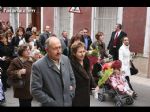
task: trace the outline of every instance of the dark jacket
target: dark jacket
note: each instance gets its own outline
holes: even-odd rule
[[[101,59],[102,57],[102,60],[105,56],[107,59],[108,56],[105,49],[105,43],[103,42],[99,43],[98,41],[94,41],[96,42],[92,43],[92,45],[91,45],[93,49],[97,49],[95,48],[98,47]]]
[[[29,89],[30,85],[30,80],[31,68],[33,61],[31,59],[27,61],[23,62],[19,59],[21,58],[16,57],[18,58],[14,58],[11,63],[7,71],[7,73],[10,78],[14,78],[15,79],[19,78],[17,73],[18,71],[19,70],[23,68],[27,69],[26,70],[26,74],[24,74],[23,73],[22,78],[25,82],[25,87],[23,88],[18,88],[20,89],[16,88],[12,88],[14,89],[14,96],[15,98],[26,99],[32,99],[32,97],[30,93],[30,87]]]
[[[0,60],[0,66],[4,71],[7,70],[8,67],[11,60],[10,60],[12,55],[12,51],[13,52],[11,47],[8,43],[8,45],[4,45],[4,43],[2,42],[0,42],[0,57],[6,56],[6,60],[4,61]]]
[[[91,46],[92,41],[90,36],[86,37],[88,38],[88,46],[87,50],[91,49],[90,48],[90,44]],[[81,40],[84,44],[85,42],[84,37],[82,35]]]
[[[19,36],[14,36],[12,39],[11,44],[13,51],[13,55],[12,53],[13,57],[14,58],[18,56],[17,52],[17,48],[19,44],[20,40],[23,39],[24,37],[23,35],[22,38],[20,39]]]
[[[60,39],[60,40],[62,48],[62,53],[67,56],[69,55],[69,47],[70,39],[67,38],[67,46],[63,38],[62,36]]]
[[[25,38],[23,37],[20,39],[18,38],[20,37],[16,36],[12,38],[11,45],[15,47],[18,47],[19,43],[21,39]]]
[[[95,82],[91,74],[90,73],[89,61],[87,57],[85,57],[84,62],[84,66],[83,68],[79,62],[78,64],[78,61],[73,57],[69,60],[71,60],[72,69],[73,69],[76,81],[76,85],[75,96],[73,100],[73,106],[88,106],[89,108],[90,104],[90,90],[91,88],[95,88],[96,86]]]
[[[4,56],[11,57],[12,53],[12,49],[10,44],[6,45],[4,45],[4,43],[0,41],[0,57]]]
[[[50,34],[51,33],[45,32],[41,34],[39,38],[39,46],[42,51],[45,51],[45,41],[49,38]]]
[[[111,37],[111,38],[107,47],[107,49],[108,49],[110,54],[113,54],[113,44],[116,32],[117,31],[112,32]],[[118,40],[116,44],[116,50],[119,50],[120,46],[121,48],[122,42],[123,37],[127,36],[128,35],[124,32],[122,31],[121,30],[119,37],[118,35]]]

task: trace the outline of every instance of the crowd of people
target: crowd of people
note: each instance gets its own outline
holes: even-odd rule
[[[90,106],[90,93],[93,88],[96,92],[100,89],[98,85],[93,76],[91,68],[90,60],[87,54],[89,50],[97,49],[99,53],[97,61],[107,58],[112,55],[114,61],[119,59],[122,63],[121,72],[124,72],[127,83],[133,92],[134,91],[131,85],[129,77],[130,75],[130,69],[129,61],[130,63],[129,39],[126,33],[122,31],[122,24],[116,24],[115,30],[112,34],[108,46],[106,51],[104,40],[104,32],[98,32],[95,36],[96,41],[92,42],[88,29],[86,28],[81,29],[78,33],[69,38],[67,31],[63,31],[61,37],[58,37],[57,34],[53,34],[50,30],[50,26],[45,26],[45,30],[44,33],[39,34],[36,27],[30,24],[26,29],[20,25],[14,34],[14,32],[12,27],[9,22],[0,22],[0,66],[3,70],[1,76],[3,86],[2,90],[6,93],[8,88],[13,85],[8,85],[7,81],[9,78],[14,79],[23,79],[26,85],[22,88],[17,88],[13,87],[14,97],[19,99],[19,107],[31,107],[31,103],[33,98],[42,104],[42,106]],[[107,54],[107,50],[109,50],[109,54]]]

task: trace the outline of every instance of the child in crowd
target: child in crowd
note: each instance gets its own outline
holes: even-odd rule
[[[125,74],[120,71],[121,67],[122,64],[120,60],[117,60],[113,62],[111,66],[113,69],[113,74],[109,77],[110,83],[110,84],[114,89],[118,89],[120,93],[121,92],[123,95],[125,93],[129,95],[134,97],[134,91],[133,91],[130,89],[128,84],[124,76],[124,75]]]

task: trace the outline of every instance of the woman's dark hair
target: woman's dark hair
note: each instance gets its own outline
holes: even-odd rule
[[[69,47],[71,47],[72,44],[77,40],[81,40],[82,35],[78,33],[73,36],[72,37],[70,41],[70,43]]]
[[[122,44],[124,40],[124,38],[126,38],[130,39],[126,36],[124,36],[121,40]]]
[[[33,35],[29,32],[26,32],[24,36],[25,36],[25,40],[28,44],[29,42],[29,38]]]
[[[98,32],[95,36],[96,39],[98,40],[100,36],[104,35],[104,33],[102,32]]]
[[[24,56],[22,55],[25,50],[30,46],[26,44],[24,44],[18,47],[18,55],[20,56]]]
[[[21,31],[23,32],[23,37],[25,33],[25,29],[24,28],[20,26],[17,30],[16,32],[16,36],[18,36],[18,32]]]
[[[8,38],[8,34],[10,34],[12,37],[13,33],[12,32],[8,30],[7,32],[6,30],[6,38]]]

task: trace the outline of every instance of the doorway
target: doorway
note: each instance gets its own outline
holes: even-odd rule
[[[32,25],[36,27],[37,27],[37,31],[40,31],[41,27],[41,23],[40,25],[41,19],[41,8],[39,7],[32,7],[33,11],[34,9],[35,11],[36,12],[32,13]]]

